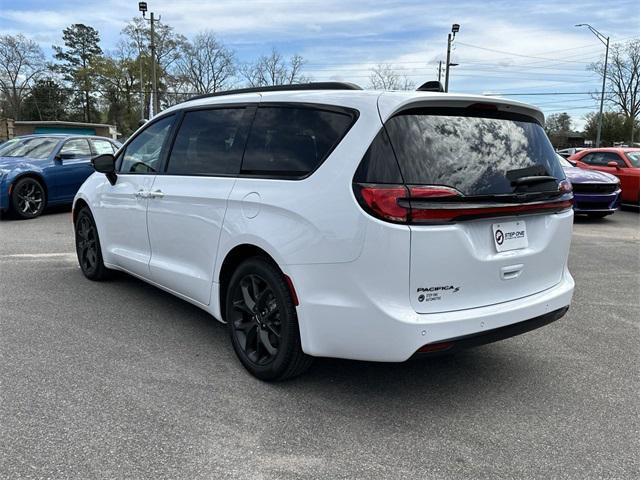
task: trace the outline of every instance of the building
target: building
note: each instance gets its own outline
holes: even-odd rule
[[[117,139],[118,134],[116,126],[112,125],[80,122],[54,121],[15,121],[11,119],[0,118],[0,142],[5,141],[16,136],[35,134],[67,133],[78,135],[97,135],[107,137],[113,139]]]

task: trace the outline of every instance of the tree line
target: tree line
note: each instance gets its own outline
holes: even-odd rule
[[[137,128],[140,119],[149,116],[151,81],[150,30],[143,18],[135,18],[121,30],[121,37],[113,50],[106,52],[101,48],[100,35],[95,28],[82,24],[74,24],[63,30],[61,44],[52,46],[53,58],[48,60],[37,43],[23,35],[0,35],[0,116],[23,120],[61,120],[108,123],[117,125],[121,133],[127,135]],[[305,61],[302,56],[295,54],[288,58],[275,49],[249,63],[239,63],[234,51],[228,47],[211,31],[200,32],[190,40],[178,33],[169,25],[157,21],[155,28],[156,70],[160,108],[165,108],[195,95],[211,93],[246,86],[263,86],[305,82],[310,80],[302,72]]]
[[[117,125],[120,132],[126,136],[136,129],[140,120],[149,116],[151,85],[150,29],[145,19],[136,17],[126,24],[114,49],[106,52],[101,49],[99,32],[91,26],[74,24],[63,30],[60,44],[52,46],[53,58],[48,59],[37,43],[23,35],[0,35],[0,116],[26,120],[62,120],[109,123]],[[190,40],[165,23],[157,22],[154,34],[158,93],[161,108],[165,108],[195,95],[212,93],[245,86],[254,87],[308,82],[312,79],[304,73],[305,59],[297,54],[287,57],[275,49],[249,62],[239,62],[235,52],[211,31],[200,32]],[[638,121],[640,116],[640,40],[632,40],[622,44],[614,44],[611,49],[607,74],[607,95],[605,100],[609,110],[603,114],[603,143],[632,142],[640,137]],[[369,86],[378,89],[397,90],[415,88],[415,84],[388,64],[379,64],[370,70]],[[549,115],[545,128],[549,135],[560,140],[572,132],[572,120],[567,113]],[[594,141],[598,115],[590,112],[586,118],[585,136]],[[589,66],[590,70],[602,73],[603,61]]]

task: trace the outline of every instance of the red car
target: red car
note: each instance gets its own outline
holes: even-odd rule
[[[621,197],[622,203],[636,204],[640,204],[640,148],[630,148],[620,147],[618,148],[601,148],[584,150],[574,154],[569,159],[579,167],[587,169],[596,170],[612,174],[619,178],[622,190]]]

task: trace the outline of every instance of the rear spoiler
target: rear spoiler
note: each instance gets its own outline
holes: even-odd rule
[[[493,109],[501,112],[518,114],[532,118],[542,125],[544,124],[544,114],[536,107],[522,103],[501,98],[485,96],[452,94],[439,94],[434,92],[416,91],[410,97],[405,93],[385,92],[378,97],[378,109],[383,123],[393,116],[402,111],[418,108],[458,108],[465,109],[470,107],[488,110]]]

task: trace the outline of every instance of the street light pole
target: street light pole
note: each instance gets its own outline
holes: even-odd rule
[[[601,136],[603,120],[603,108],[605,93],[607,73],[609,47],[610,37],[606,37],[589,24],[577,24],[576,27],[586,26],[606,47],[603,74],[601,95],[598,120],[596,142],[595,148],[599,148],[601,141]]]
[[[151,117],[157,114],[159,110],[159,104],[157,84],[157,78],[155,36],[155,22],[161,19],[155,20],[153,11],[150,14],[150,40],[152,79],[152,87],[151,91],[152,99],[151,109],[154,111],[149,113]],[[139,10],[143,15],[146,21],[147,4],[146,2],[139,2]]]
[[[451,47],[456,34],[460,28],[460,24],[453,24],[452,27],[451,33],[448,34],[447,55],[446,61],[445,76],[445,82],[444,91],[448,93],[449,86],[450,68],[452,65],[450,61],[451,55]]]
[[[152,79],[153,101],[153,114],[156,115],[159,111],[159,104],[157,84],[156,61],[155,41],[154,18],[154,12],[150,12],[151,34],[151,40],[150,44],[152,61]]]

